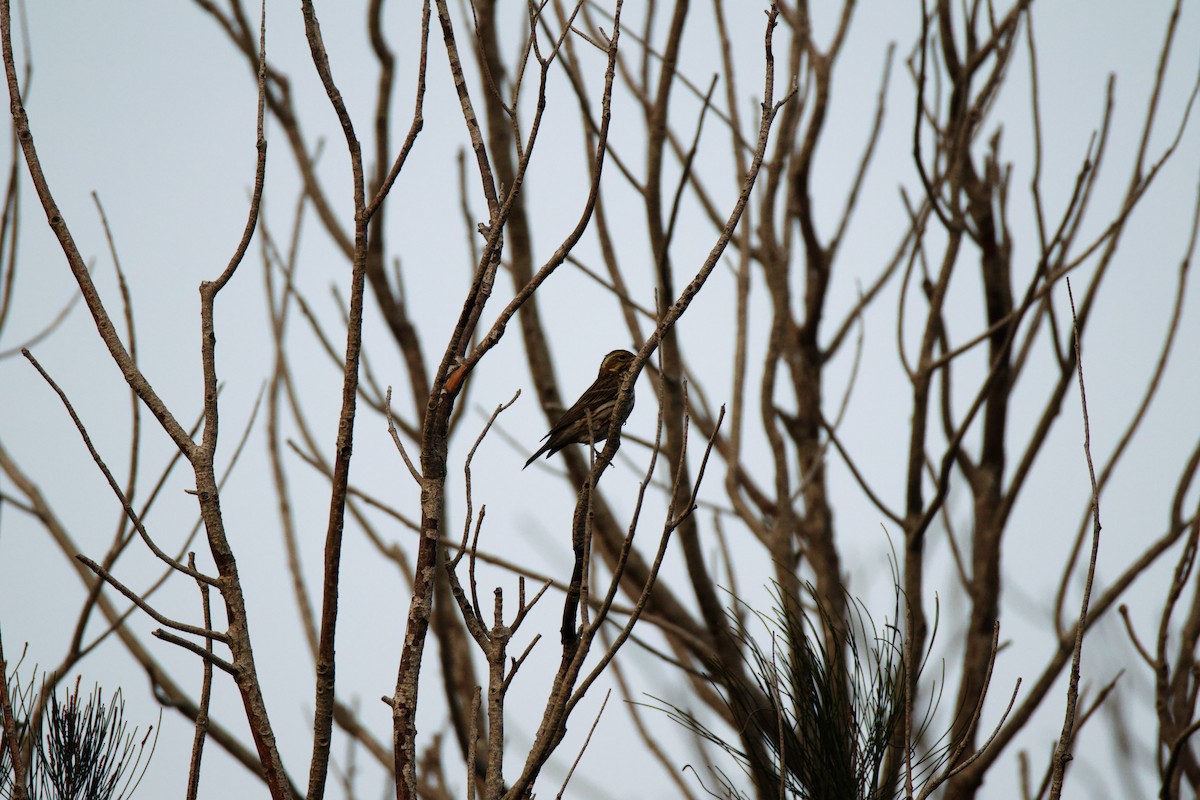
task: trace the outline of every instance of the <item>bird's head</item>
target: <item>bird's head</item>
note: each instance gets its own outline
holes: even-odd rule
[[[625,350],[614,350],[607,354],[602,361],[599,371],[599,375],[612,375],[621,376],[625,373],[636,358],[635,354]]]

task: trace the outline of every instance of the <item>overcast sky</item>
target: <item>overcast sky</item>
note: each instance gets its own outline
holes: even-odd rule
[[[200,411],[198,284],[222,271],[242,232],[254,167],[254,86],[244,60],[195,4],[34,0],[26,8],[33,73],[26,101],[41,160],[58,203],[110,309],[120,307],[113,266],[91,192],[102,201],[133,293],[141,368],[179,418],[189,423]],[[1170,4],[1061,0],[1038,4],[1034,16],[1039,53],[1047,208],[1062,209],[1103,109],[1107,76],[1116,73],[1116,114],[1093,225],[1099,226],[1126,187]],[[863,2],[836,74],[830,126],[818,156],[813,194],[827,198],[829,227],[866,138],[889,41],[898,44],[882,142],[846,243],[831,299],[843,313],[889,255],[905,226],[898,187],[918,188],[911,157],[912,86],[903,64],[918,33],[910,3]],[[1094,449],[1108,454],[1133,412],[1164,334],[1200,181],[1200,139],[1193,124],[1123,240],[1084,354]],[[387,225],[428,361],[436,364],[472,269],[454,159],[466,138],[437,32],[431,38],[425,131],[393,194]],[[243,576],[259,668],[287,767],[302,784],[307,773],[312,697],[308,655],[287,581],[260,415],[222,501]],[[554,471],[520,467],[545,429],[514,327],[474,374],[470,403],[487,411],[523,391],[499,425],[521,445],[494,434],[475,457],[475,504],[489,504],[483,548],[560,578],[570,566],[567,528],[573,495]],[[1033,678],[1050,649],[1045,622],[1063,554],[1083,515],[1088,491],[1080,425],[1062,422],[1017,514],[1006,547],[1005,639],[984,724],[993,725],[1017,677]],[[1105,501],[1100,584],[1163,530],[1181,458],[1200,436],[1197,289],[1190,287],[1174,362],[1139,441]],[[20,356],[0,359],[0,440],[53,504],[83,552],[96,558],[106,551],[120,511],[56,398]],[[377,698],[392,691],[407,599],[401,578],[352,527],[346,545],[338,652],[339,699],[358,701],[364,721],[390,743],[390,710]],[[35,521],[12,507],[0,509],[0,621],[10,661],[29,643],[27,662],[51,667],[64,653],[84,591],[73,570]],[[887,311],[864,329],[864,363],[841,436],[891,500],[900,496],[910,402],[896,356],[894,311]],[[68,394],[118,477],[129,469],[129,394],[80,305],[34,352]],[[272,365],[257,244],[217,306],[223,435],[219,463],[227,464]],[[563,268],[538,296],[566,397],[587,386],[604,352],[631,345],[613,301],[581,273]],[[575,99],[559,79],[551,83],[546,131],[527,181],[539,254],[545,258],[577,218],[587,191]],[[44,326],[71,297],[75,285],[35,200],[22,163],[20,254],[11,319],[0,335],[0,352],[17,346]],[[342,137],[312,67],[296,2],[267,3],[269,58],[289,75],[310,137],[325,136],[320,171],[350,228],[350,182]],[[843,466],[832,462],[830,477],[851,590],[889,612],[888,545],[879,514],[859,495]],[[629,712],[611,701],[569,795],[603,784],[613,796],[672,797],[667,777],[630,750]],[[1014,162],[1012,213],[1018,270],[1032,270],[1028,58],[1019,54],[988,130],[1002,130],[1002,155]],[[721,269],[680,326],[684,349],[701,368],[711,402],[728,401],[734,277]],[[364,141],[371,131],[376,76],[360,9],[323,3],[322,27],[335,75]],[[416,491],[376,415],[363,414],[357,429],[353,480],[416,518]],[[1126,667],[1124,704],[1137,733],[1154,734],[1149,678],[1115,624],[1103,626],[1086,653],[1085,680],[1100,686]],[[296,320],[290,342],[309,419],[331,458],[341,380],[310,334]],[[1199,66],[1200,8],[1185,2],[1150,155],[1156,157],[1176,130]],[[299,281],[326,322],[338,319],[329,286],[348,292],[348,265],[311,217],[302,246]],[[158,720],[141,671],[114,641],[77,667],[85,683],[125,690],[127,719],[143,727]],[[328,500],[327,483],[294,457],[287,463],[310,586],[317,585]],[[1103,735],[1074,762],[1069,797],[1149,793],[1154,769],[1135,777],[1113,769]],[[185,784],[192,727],[170,710],[141,797],[179,797]],[[288,147],[271,122],[264,221],[279,241],[287,238],[298,185]],[[407,125],[419,16],[408,2],[389,5],[386,30],[398,55],[395,144]],[[761,89],[761,6],[730,3],[746,116]],[[181,546],[197,516],[185,471],[175,472],[149,522],[168,550]],[[262,784],[210,744],[200,796],[263,797]],[[717,46],[703,7],[688,26],[681,71],[707,86]],[[693,208],[672,254],[683,284],[715,238]],[[380,383],[402,382],[404,372],[372,302],[365,337]],[[738,183],[728,170],[727,136],[713,132],[700,151],[714,194],[731,205]],[[628,95],[615,104],[613,146],[640,169],[640,122]],[[648,692],[676,700],[670,670],[631,647],[628,665]],[[149,418],[144,429],[142,499],[173,452]],[[1167,572],[1159,570],[1136,587],[1128,602],[1149,636]],[[510,702],[538,707],[556,647],[542,646],[523,673],[530,684]],[[171,616],[196,620],[195,585],[176,579],[155,597]],[[451,503],[461,503],[461,463],[487,413],[473,413],[451,451]],[[609,202],[610,224],[638,231],[620,244],[632,265],[645,239],[636,207]],[[189,688],[200,685],[196,659],[146,636],[150,648]],[[247,729],[231,682],[218,675],[213,705],[223,722],[244,735]],[[948,319],[962,341],[979,326],[979,299],[965,290]],[[1019,742],[1042,754],[1062,723],[1057,703]],[[135,545],[116,568],[140,587],[157,574],[152,558]],[[598,691],[573,723],[557,763],[569,763],[602,699]],[[1014,796],[1015,750],[989,776],[987,796]],[[645,381],[629,431],[651,437],[656,409]],[[944,606],[938,653],[954,652],[964,609]],[[360,753],[360,797],[386,796],[382,774]],[[1012,413],[1032,417],[1042,396],[1035,373]],[[418,722],[423,736],[446,728],[444,709],[429,702]],[[557,596],[529,626],[555,642]],[[615,496],[636,484],[637,472],[625,466],[604,479]],[[536,731],[519,715],[508,731],[518,756]],[[630,279],[635,297],[654,305],[649,270]],[[514,2],[503,7],[510,49],[523,10]],[[513,577],[485,570],[480,589],[499,583],[515,599]],[[950,518],[969,520],[969,496],[951,494]],[[694,119],[699,104],[680,94],[679,120]],[[598,264],[594,237],[586,237],[577,255]],[[392,524],[386,536],[411,547],[412,534]],[[677,763],[699,763],[696,754],[677,740]],[[397,390],[397,408],[411,420],[408,392]],[[952,580],[944,545],[933,564]],[[145,634],[156,626],[136,614],[129,625]],[[762,564],[745,563],[746,579],[760,582]],[[486,213],[476,191],[469,201],[476,222]],[[662,731],[674,730],[661,713],[648,711]],[[848,381],[849,358],[830,375]],[[628,447],[640,470],[645,451]],[[739,587],[761,600],[761,585]]]

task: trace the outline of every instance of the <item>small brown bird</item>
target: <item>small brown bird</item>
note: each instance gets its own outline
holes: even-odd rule
[[[621,383],[636,355],[625,350],[614,350],[604,357],[594,382],[560,418],[543,438],[544,444],[526,461],[525,468],[544,453],[549,457],[569,444],[590,442],[597,443],[604,441],[607,437]],[[618,424],[623,424],[632,410],[634,398],[632,389],[626,402],[618,413]]]

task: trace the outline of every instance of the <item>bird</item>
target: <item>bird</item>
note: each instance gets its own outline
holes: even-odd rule
[[[595,381],[559,419],[542,439],[544,443],[527,461],[523,470],[545,452],[548,458],[569,444],[580,443],[598,443],[604,441],[607,437],[621,383],[636,357],[634,353],[624,350],[614,350],[606,355],[602,361]],[[618,414],[618,425],[623,424],[631,412],[634,402],[633,388]]]

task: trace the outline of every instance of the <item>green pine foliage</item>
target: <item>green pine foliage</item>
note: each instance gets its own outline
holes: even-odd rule
[[[15,679],[10,685],[18,752],[27,753],[29,762],[27,792],[30,800],[124,800],[132,795],[148,765],[158,735],[153,725],[139,741],[136,728],[130,729],[124,718],[124,703],[119,689],[108,701],[98,686],[87,697],[81,697],[78,678],[74,688],[61,699],[51,694],[40,735],[29,745],[30,687],[22,688]],[[0,798],[7,800],[15,796],[14,773],[10,749],[4,735],[0,734]]]
[[[757,786],[757,796],[786,796],[808,800],[880,800],[903,795],[905,695],[904,637],[895,624],[885,622],[880,631],[862,603],[848,596],[846,619],[834,621],[810,584],[806,584],[804,596],[789,594],[775,585],[771,611],[762,613],[738,601],[738,613],[730,613],[734,634],[740,642],[749,679],[743,682],[726,673],[711,681],[743,735],[735,741],[709,728],[691,712],[659,700],[668,715],[732,757]],[[928,774],[945,758],[945,746],[939,744],[912,765],[917,777]],[[713,796],[732,798],[749,797],[728,774],[712,766],[722,792]],[[920,742],[933,708],[926,708],[911,739]],[[897,588],[894,620],[900,614],[900,595]],[[747,740],[762,746],[743,748]]]

